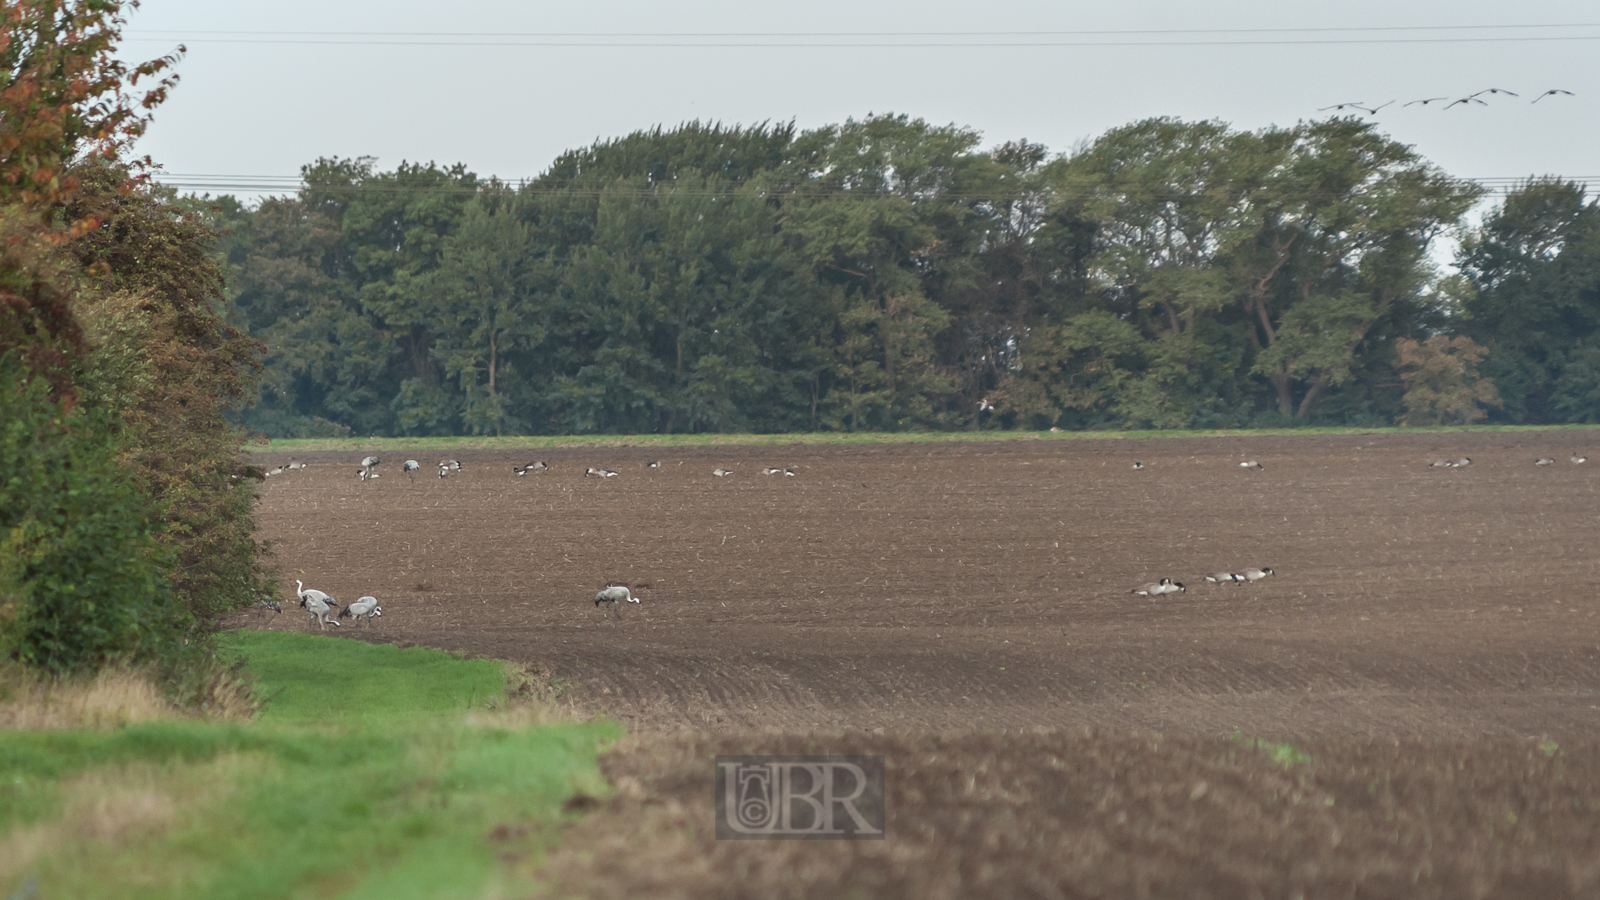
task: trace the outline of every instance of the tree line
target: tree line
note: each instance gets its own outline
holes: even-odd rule
[[[1592,421],[1600,394],[1594,205],[1576,183],[1529,181],[1472,229],[1462,225],[1483,190],[1446,173],[1367,123],[1345,117],[1246,132],[1219,123],[1153,119],[1114,129],[1069,155],[1020,140],[984,150],[975,131],[886,114],[803,132],[789,125],[657,127],[562,155],[537,180],[517,185],[479,178],[462,165],[405,164],[380,172],[371,159],[322,159],[303,168],[304,189],[248,207],[231,198],[192,200],[222,233],[235,323],[268,347],[258,402],[242,414],[247,426],[273,436],[618,433],[839,430],[1252,427],[1265,425]],[[1456,236],[1462,248],[1453,267],[1436,265],[1440,240]]]
[[[126,5],[115,0],[12,0],[0,18],[0,661],[0,694],[17,668],[58,678],[115,664],[155,668],[179,699],[196,706],[231,682],[208,640],[222,618],[270,589],[255,536],[254,489],[262,473],[240,462],[245,436],[229,416],[252,397],[262,347],[229,321],[224,269],[217,255],[217,236],[199,214],[150,182],[150,162],[132,156],[131,147],[175,82],[176,54],[133,66],[116,53]]]

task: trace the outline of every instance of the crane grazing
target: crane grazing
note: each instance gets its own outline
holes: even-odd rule
[[[611,585],[598,592],[595,596],[594,603],[596,607],[603,603],[610,603],[612,611],[618,611],[620,603],[625,602],[637,604],[641,602],[639,598],[633,596],[629,588],[624,585]]]
[[[300,598],[300,605],[312,614],[314,622],[319,625],[319,630],[325,630],[330,621],[329,616],[338,606],[337,600],[324,592],[314,589],[305,589],[301,580],[296,579],[297,593]],[[339,623],[335,620],[330,623],[339,628]]]
[[[414,459],[409,459],[404,461],[402,468],[404,472],[408,475],[408,479],[414,482],[414,473],[420,470],[420,465],[418,461]]]
[[[339,614],[339,618],[351,617],[358,622],[364,617],[368,620],[368,625],[373,618],[382,617],[382,610],[376,598],[371,596],[363,596],[343,609]]]

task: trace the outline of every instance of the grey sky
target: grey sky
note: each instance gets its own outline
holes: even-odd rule
[[[563,150],[655,125],[698,119],[737,123],[795,120],[803,129],[886,110],[979,129],[987,146],[1023,136],[1060,152],[1111,127],[1154,115],[1222,119],[1242,128],[1291,124],[1339,101],[1396,102],[1376,116],[1383,128],[1454,174],[1476,178],[1555,174],[1599,180],[1600,7],[1591,2],[1350,2],[1335,4],[1144,2],[1054,3],[1014,0],[978,3],[872,0],[789,3],[608,1],[560,4],[506,0],[229,0],[147,0],[130,22],[124,55],[148,59],[186,42],[181,82],[141,145],[180,183],[198,174],[253,177],[224,192],[253,194],[261,176],[290,176],[319,156],[374,155],[385,170],[403,161],[465,162],[472,170],[514,180],[539,174]],[[1275,41],[1264,45],[1048,47],[516,47],[365,44],[225,43],[222,38],[338,40],[330,32],[635,33],[957,32],[949,42],[1027,42],[1027,36],[983,37],[978,32],[1554,25],[1597,22],[1589,28],[1207,35],[1039,36],[1038,41]],[[1493,86],[1518,91],[1521,98],[1489,97],[1488,107],[1401,106],[1405,101],[1438,96],[1459,97]],[[1310,40],[1509,37],[1595,38],[1465,43],[1287,43]],[[372,35],[345,40],[410,41],[428,38]],[[1528,102],[1550,87],[1577,93]],[[316,39],[264,32],[318,32]],[[785,42],[783,38],[745,38],[744,43]],[[618,37],[615,42],[673,39]]]

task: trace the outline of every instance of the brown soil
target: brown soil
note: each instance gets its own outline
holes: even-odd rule
[[[530,459],[493,452],[459,452],[465,471],[440,481],[430,456],[413,484],[389,455],[374,483],[355,478],[357,453],[309,457],[313,467],[265,481],[260,512],[291,597],[294,577],[347,601],[368,593],[382,599],[385,617],[352,633],[518,660],[555,674],[577,698],[637,728],[994,730],[1093,725],[1212,736],[1242,731],[1282,739],[1351,735],[1600,737],[1600,620],[1596,616],[1600,464],[1569,465],[1572,435],[1549,433],[1180,439],[923,445],[549,452],[550,472],[515,478],[510,466]],[[649,586],[616,616],[591,600],[608,581]],[[1207,585],[1205,572],[1271,566],[1278,574],[1253,585]],[[1156,601],[1129,595],[1131,586],[1165,576],[1186,583],[1188,592]],[[1428,471],[1429,458],[1470,455],[1469,468]],[[307,628],[299,613],[260,619],[263,627]],[[796,478],[758,474],[766,464],[798,466]],[[615,479],[582,478],[586,465],[617,468]],[[1237,468],[1246,455],[1265,464],[1262,472]],[[1555,468],[1532,465],[1545,454],[1562,460]]]
[[[432,454],[413,483],[387,454],[376,483],[354,477],[359,453],[308,455],[312,468],[267,480],[260,513],[292,597],[294,577],[342,599],[379,596],[385,618],[339,634],[446,648],[523,662],[557,678],[574,704],[624,720],[633,735],[604,762],[619,793],[574,829],[548,869],[562,893],[600,897],[1092,897],[1569,897],[1600,895],[1600,627],[1594,596],[1600,463],[1567,464],[1587,432],[1266,437],[825,447],[561,450],[530,454],[460,451],[464,471],[440,481]],[[711,755],[765,752],[884,753],[889,764],[890,838],[869,843],[717,842],[711,838]],[[1292,742],[1312,759],[1288,769],[1230,734]],[[638,586],[645,602],[612,613],[591,600],[610,581]],[[1206,584],[1207,571],[1272,566],[1278,575],[1248,586]],[[1127,591],[1164,575],[1186,583],[1186,593],[1152,601]],[[257,627],[307,629],[309,616],[287,611],[249,616]],[[543,456],[551,471],[518,479],[510,467]],[[1471,456],[1465,469],[1428,470],[1430,458]],[[764,465],[797,466],[797,478],[760,475]],[[616,479],[582,478],[589,465],[618,469]]]

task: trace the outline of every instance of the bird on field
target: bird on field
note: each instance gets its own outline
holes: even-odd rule
[[[784,469],[773,467],[764,467],[760,472],[765,476],[770,476],[783,473]]]
[[[1549,466],[1554,465],[1555,461],[1553,458],[1540,458],[1535,461],[1535,466]]]
[[[1471,464],[1471,459],[1469,458],[1463,457],[1450,462],[1450,466],[1453,467],[1458,468],[1467,466]]]
[[[1263,466],[1257,461],[1253,459],[1239,463],[1239,467],[1254,470],[1263,470]]]
[[[1366,109],[1361,104],[1365,101],[1356,101],[1332,105],[1327,107],[1319,108],[1318,111],[1337,110],[1342,110],[1348,108]]]
[[[798,472],[792,467],[785,467],[783,474],[787,477],[796,477]]]
[[[584,474],[584,477],[604,477],[602,469],[595,467],[587,467]]]
[[[727,477],[733,475],[732,471],[718,466],[712,473],[715,477]]]
[[[1160,581],[1140,585],[1131,590],[1130,593],[1142,596],[1154,597],[1172,593],[1183,592],[1187,590],[1183,584],[1164,577]]]
[[[358,469],[358,475],[363,482],[370,479],[373,480],[378,479],[380,475],[366,468]]]
[[[1533,100],[1532,103],[1536,103],[1548,96],[1557,95],[1575,96],[1572,92],[1559,89],[1552,89],[1546,91]]]
[[[1521,95],[1505,89],[1494,88],[1490,88],[1475,93],[1469,96],[1474,98],[1482,94],[1506,94],[1510,96],[1516,97]]]
[[[1587,456],[1576,455],[1570,456],[1570,462],[1575,465],[1582,464],[1587,461]]]
[[[378,466],[381,462],[380,458],[374,455],[365,457],[360,464],[362,469],[370,470]]]
[[[382,616],[382,610],[376,598],[371,596],[363,596],[345,607],[339,614],[338,618],[351,617],[358,621],[365,617],[370,625],[371,619]]]
[[[647,462],[647,468],[653,469],[657,469],[661,468],[661,462],[658,458]]]
[[[1209,574],[1205,576],[1205,581],[1213,583],[1238,583],[1246,580],[1243,576],[1235,573],[1224,571]]]
[[[1416,105],[1420,104],[1425,106],[1433,102],[1450,99],[1447,97],[1435,97],[1433,98],[1422,99],[1411,101],[1402,105],[1405,106]]]
[[[1428,468],[1440,468],[1451,467],[1454,463],[1450,460],[1444,459],[1435,459],[1428,464]]]
[[[523,466],[513,466],[514,474],[520,477],[525,476],[532,472],[543,471],[548,469],[547,463],[542,460],[537,460]]]
[[[603,478],[608,478],[615,477],[619,475],[617,471],[606,467],[600,467],[600,476]]]
[[[1134,460],[1132,464],[1132,469],[1137,470],[1142,470],[1146,465],[1139,460]]]
[[[447,478],[451,473],[451,469],[445,462],[440,462],[438,469],[438,476],[441,480]]]
[[[324,592],[314,589],[305,589],[301,580],[296,579],[297,593],[300,598],[300,605],[312,614],[314,622],[318,624],[320,630],[324,630],[329,622],[329,614],[338,607],[337,601],[332,597]],[[335,627],[339,626],[338,621],[332,621]]]
[[[462,471],[462,467],[459,461],[453,459],[440,461],[440,466],[448,468],[452,471],[457,472]]]
[[[288,470],[302,470],[308,467],[308,464],[302,462],[298,462],[291,458],[290,462],[284,467]]]
[[[420,470],[420,463],[414,459],[408,459],[404,461],[402,468],[407,475],[414,483],[414,473]]]
[[[594,604],[597,608],[601,603],[610,603],[613,611],[619,610],[619,603],[625,602],[637,604],[641,602],[639,598],[633,596],[626,585],[611,585],[598,592],[594,597]]]
[[[1276,574],[1271,567],[1257,568],[1252,567],[1244,569],[1236,576],[1247,583],[1252,583]]]
[[[283,473],[286,471],[282,466],[278,466],[264,472],[264,477],[273,477]]]
[[[1456,105],[1465,104],[1475,104],[1487,106],[1487,102],[1476,98],[1475,95],[1458,99],[1447,105],[1444,109],[1449,109]]]

